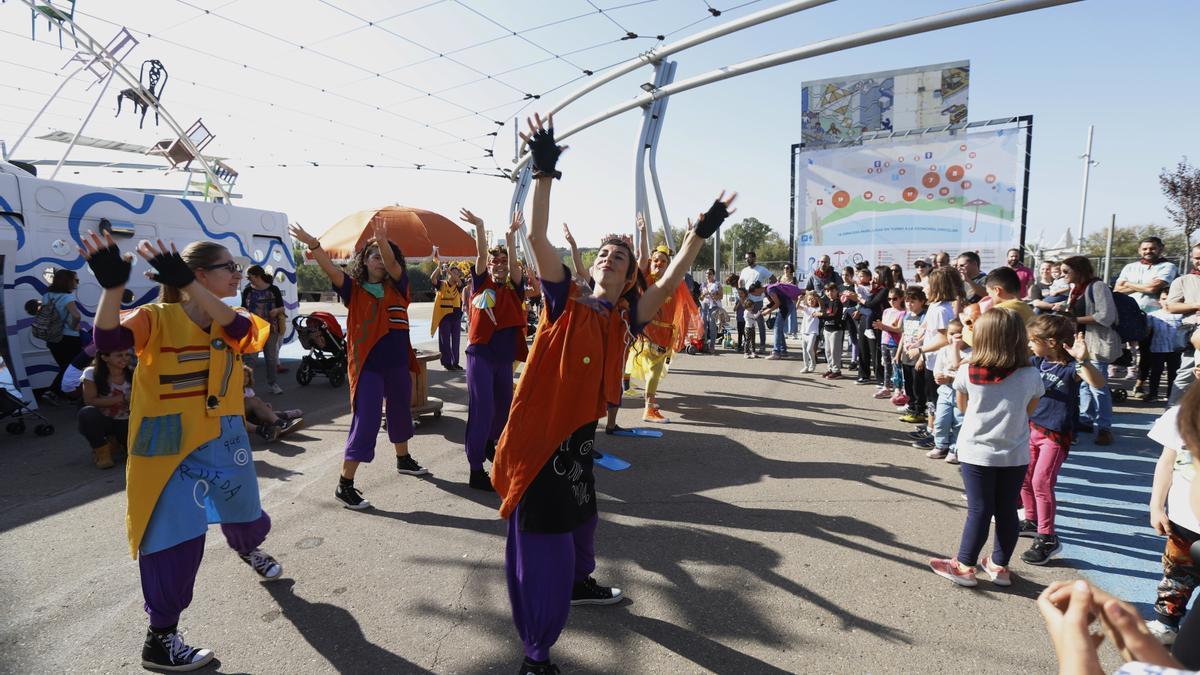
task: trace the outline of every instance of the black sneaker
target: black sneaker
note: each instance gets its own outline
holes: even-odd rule
[[[1024,562],[1033,565],[1045,565],[1049,560],[1062,551],[1062,544],[1056,535],[1044,535],[1038,534],[1029,550],[1023,553],[1021,557]]]
[[[163,631],[147,630],[142,655],[142,667],[159,670],[180,672],[195,670],[203,667],[213,659],[214,655],[210,649],[199,649],[188,646],[175,626]]]
[[[933,439],[928,437],[914,441],[909,445],[915,448],[928,450],[934,448],[935,444]]]
[[[556,665],[549,661],[541,662],[531,661],[527,656],[518,671],[518,675],[558,675],[562,672]]]
[[[469,485],[471,488],[491,492],[495,492],[489,475],[486,470],[480,469],[478,470],[471,470],[470,474]]]
[[[571,606],[585,605],[610,605],[621,601],[623,597],[620,588],[600,586],[591,576],[584,582],[575,584],[572,591]]]
[[[339,484],[335,492],[335,498],[343,504],[347,508],[354,510],[361,510],[369,508],[371,506],[370,502],[363,498],[361,491],[354,487],[352,482],[348,484]]]
[[[1026,519],[1024,519],[1019,522],[1019,537],[1036,537],[1038,533],[1036,522]]]
[[[922,440],[932,438],[932,437],[927,428],[928,427],[920,427],[915,431],[907,433],[909,437],[915,440]]]
[[[494,459],[496,450],[496,442],[489,440],[485,447],[485,457],[488,462],[494,463]]]
[[[275,560],[272,556],[259,549],[256,549],[248,554],[239,554],[239,557],[247,564],[261,577],[266,581],[272,581],[278,579],[282,574],[282,565]]]
[[[409,455],[406,455],[401,457],[397,457],[397,469],[398,473],[408,475],[425,475],[429,473],[428,470],[422,467]]]
[[[277,424],[266,424],[257,426],[257,432],[259,436],[268,442],[272,442],[278,439],[281,427]]]
[[[283,418],[279,420],[276,425],[278,428],[278,435],[281,436],[295,430],[301,426],[303,422],[303,417],[295,417],[293,418]]]
[[[874,381],[869,378],[860,377],[855,380],[856,385],[865,385],[874,384]]]

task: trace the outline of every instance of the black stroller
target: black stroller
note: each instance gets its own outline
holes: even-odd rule
[[[0,419],[11,418],[12,420],[5,426],[8,433],[15,435],[23,434],[26,429],[26,418],[32,418],[39,422],[34,428],[35,434],[39,436],[48,436],[53,434],[55,429],[49,420],[31,408],[29,404],[3,386],[0,386]]]
[[[312,380],[314,376],[319,374],[328,378],[332,386],[339,387],[345,382],[347,371],[347,351],[345,339],[342,329],[333,315],[325,312],[315,312],[308,315],[301,315],[294,318],[292,322],[301,344],[308,352],[302,359],[302,363],[296,374],[296,379],[300,385],[307,386]]]

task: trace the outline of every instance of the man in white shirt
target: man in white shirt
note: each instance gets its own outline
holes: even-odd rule
[[[760,283],[763,288],[768,284],[771,276],[769,270],[764,266],[756,264],[756,252],[748,251],[745,255],[746,267],[739,273],[739,287],[749,290],[752,285],[756,282]],[[757,324],[758,328],[759,345],[758,354],[765,353],[765,343],[766,323],[760,312],[765,301],[765,291],[761,290],[756,294],[751,294],[748,299],[756,305],[753,311],[758,314]]]
[[[1166,303],[1163,308],[1172,313],[1183,315],[1181,328],[1190,336],[1200,325],[1200,244],[1196,244],[1189,252],[1191,272],[1177,277],[1171,282]],[[1193,370],[1196,364],[1195,351],[1189,340],[1184,350],[1180,367],[1169,395],[1168,405],[1177,405],[1184,392],[1194,379]]]
[[[1157,297],[1166,290],[1178,274],[1176,265],[1161,258],[1164,245],[1160,238],[1153,236],[1146,236],[1139,244],[1140,260],[1127,264],[1122,270],[1114,287],[1115,292],[1128,295],[1134,299],[1142,310],[1149,313],[1161,308]],[[1148,335],[1139,345],[1137,380],[1134,387],[1135,393],[1144,389],[1144,384],[1149,372],[1150,360],[1144,356],[1150,354],[1150,336]]]

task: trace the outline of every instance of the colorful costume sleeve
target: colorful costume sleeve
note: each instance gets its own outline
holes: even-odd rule
[[[675,290],[673,306],[674,314],[667,319],[674,325],[676,329],[671,349],[676,352],[682,351],[688,337],[699,337],[704,335],[704,330],[699,308],[685,285],[681,283]]]

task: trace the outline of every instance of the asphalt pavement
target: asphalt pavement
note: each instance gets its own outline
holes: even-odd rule
[[[552,657],[567,673],[1054,672],[1054,655],[1033,600],[1046,583],[1085,575],[1144,605],[1152,601],[1162,540],[1148,529],[1144,507],[1157,450],[1146,441],[1144,428],[1162,407],[1118,408],[1117,444],[1097,449],[1086,436],[1065,464],[1060,492],[1064,554],[1043,568],[1014,562],[1015,586],[961,589],[929,572],[926,560],[956,551],[966,506],[956,468],[912,448],[889,402],[871,399],[873,389],[803,374],[800,362],[751,360],[728,351],[717,356],[677,356],[659,396],[670,422],[661,439],[598,437],[597,447],[632,463],[626,471],[598,470],[597,579],[623,589],[629,598],[617,606],[575,608]],[[278,407],[305,409],[305,428],[278,441],[252,443],[264,507],[274,524],[264,547],[284,564],[284,580],[265,584],[226,547],[218,528],[211,527],[192,605],[181,620],[190,644],[214,648],[218,661],[201,673],[510,673],[522,660],[504,585],[504,522],[497,517],[495,496],[469,489],[462,444],[467,414],[464,375],[445,372],[433,362],[429,392],[447,401],[441,419],[425,418],[410,446],[413,455],[433,472],[427,479],[396,475],[384,432],[376,462],[360,469],[357,484],[375,508],[353,513],[332,499],[349,422],[347,392],[321,379],[304,388],[283,374],[284,395],[266,397]],[[137,570],[124,541],[124,474],[94,469],[69,409],[50,409],[59,431],[49,438],[0,436],[0,561],[0,651],[1,672],[139,672],[145,622]],[[640,402],[627,400],[619,421],[623,426],[640,426]]]

